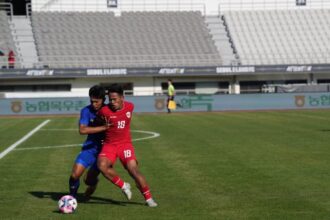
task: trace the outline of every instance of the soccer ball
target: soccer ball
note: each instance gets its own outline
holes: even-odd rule
[[[69,195],[63,195],[58,202],[58,207],[60,212],[63,213],[68,214],[72,213],[76,210],[78,203],[77,205],[77,201],[73,196]]]

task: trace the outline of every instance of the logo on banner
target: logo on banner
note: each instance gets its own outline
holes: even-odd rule
[[[11,108],[12,112],[17,113],[21,112],[22,110],[22,102],[20,101],[14,101],[12,102],[11,103]]]
[[[312,66],[288,66],[286,70],[288,72],[310,72],[312,70]]]
[[[26,74],[28,76],[52,76],[54,74],[54,70],[28,70]]]
[[[305,104],[305,96],[295,96],[295,105],[298,107],[303,107]]]
[[[99,76],[116,75],[126,75],[127,73],[127,69],[87,69],[87,75],[90,76]]]
[[[232,67],[217,67],[216,70],[217,73],[232,73],[249,72],[255,72],[255,67],[253,66],[245,66],[245,67],[243,66],[239,67],[235,66],[230,66]]]
[[[183,74],[185,70],[184,68],[162,68],[159,70],[159,74],[165,74],[163,75],[170,74]]]
[[[158,110],[163,110],[165,107],[165,99],[163,98],[161,99],[155,99],[155,108]]]

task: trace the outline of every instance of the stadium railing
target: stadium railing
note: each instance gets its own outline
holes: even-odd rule
[[[26,16],[29,17],[31,16],[32,8],[32,7],[31,3],[27,3],[26,6]]]
[[[218,5],[218,15],[221,16],[223,11],[227,11],[234,10],[232,11],[243,10],[272,10],[295,9],[311,9],[330,8],[330,1],[326,0],[315,0],[311,1],[307,0],[305,5],[297,5],[297,1],[293,0],[269,0],[265,1],[265,0],[243,1],[224,0],[220,0],[219,4]]]
[[[75,3],[63,1],[59,2],[50,1],[46,4],[42,4],[37,1],[32,2],[33,11],[85,11],[83,12],[90,11],[118,11],[119,13],[125,11],[200,11],[204,16],[206,13],[206,7],[204,3],[184,2],[178,1],[176,2],[158,3],[157,4],[148,2],[142,3],[136,3],[132,2],[132,3],[121,2],[115,7],[109,7],[105,1],[99,2],[101,1],[96,1],[92,3],[86,2],[83,4],[79,3]]]
[[[198,55],[194,58],[180,58],[180,55],[171,55],[174,57],[170,59],[160,59],[161,55],[154,55],[154,59],[148,59],[149,55],[146,55],[144,59],[142,55],[114,55],[102,56],[98,55],[92,56],[87,56],[68,55],[64,56],[39,56],[39,63],[29,63],[27,60],[25,63],[34,68],[83,68],[118,68],[141,67],[161,67],[202,66],[222,66],[219,60],[198,58]],[[277,65],[284,65],[288,64],[293,65],[303,64],[307,65],[312,64],[323,64],[330,63],[330,54],[329,52],[323,53],[319,60],[325,60],[325,62],[310,63],[306,61],[306,57],[300,58],[302,57],[285,56],[285,54],[281,57],[273,57],[272,60],[274,60]],[[264,60],[251,58],[247,58],[243,60],[245,65],[270,65]],[[0,57],[0,68],[4,66],[7,68],[8,62],[3,60],[8,57],[6,55]],[[286,63],[282,60],[286,60],[290,61],[295,60],[295,62]],[[44,58],[52,59],[51,61],[41,60]],[[18,68],[25,68],[23,65]],[[273,56],[273,54],[269,54],[269,56]],[[127,57],[127,60],[123,59]],[[196,63],[196,65],[192,64]]]
[[[93,67],[93,65],[96,67],[100,66],[109,67],[124,67],[128,66],[133,67],[175,66],[193,66],[194,62],[196,66],[207,65],[221,65],[221,61],[212,57],[212,56],[216,57],[217,54],[211,54],[207,55],[203,54],[199,55],[173,54],[164,54],[160,55],[152,55],[154,59],[150,59],[150,55],[107,55],[79,56],[75,55],[55,56],[39,56],[40,61],[37,65],[45,66],[49,65],[54,67],[61,66],[70,67],[70,65],[74,65],[77,67]],[[165,56],[169,58],[161,58]],[[209,56],[209,59],[204,57]],[[60,59],[57,62],[56,59]]]
[[[6,3],[0,2],[0,10],[4,10],[6,11],[8,16],[10,16],[10,19],[12,19],[13,13],[13,5],[10,3]]]

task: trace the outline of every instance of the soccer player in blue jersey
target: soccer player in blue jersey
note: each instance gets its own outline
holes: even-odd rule
[[[89,94],[91,104],[85,107],[81,110],[79,124],[79,133],[83,135],[87,135],[87,138],[83,144],[81,151],[77,157],[73,166],[71,175],[69,181],[69,187],[70,195],[76,197],[78,189],[80,185],[80,178],[83,174],[86,169],[89,169],[85,179],[85,183],[88,187],[86,188],[85,195],[87,199],[95,192],[96,186],[98,182],[98,176],[100,172],[97,166],[97,158],[102,146],[102,142],[104,137],[104,132],[109,126],[106,124],[98,124],[96,116],[97,112],[104,106],[105,96],[105,90],[100,86],[96,86],[90,87]]]

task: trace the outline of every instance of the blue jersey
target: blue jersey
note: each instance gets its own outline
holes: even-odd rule
[[[102,132],[100,133],[92,134],[88,134],[87,138],[83,144],[83,150],[91,149],[93,148],[99,151],[100,150],[102,145],[102,141],[104,137],[104,133]],[[89,126],[93,126],[93,123],[96,117],[96,113],[97,113],[91,105],[88,105],[81,110],[79,124],[82,125]]]

